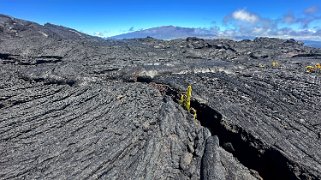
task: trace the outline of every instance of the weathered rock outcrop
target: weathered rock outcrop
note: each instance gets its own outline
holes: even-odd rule
[[[38,24],[1,15],[0,22],[0,179],[86,179],[263,179],[321,179],[321,125],[321,87],[320,74],[305,73],[305,66],[320,62],[321,50],[308,47],[297,41],[266,38],[258,38],[253,41],[209,40],[190,38],[183,40],[162,41],[151,38],[116,41],[105,40],[83,34],[71,29],[49,24],[42,26]],[[192,105],[197,111],[197,120],[176,102],[180,92],[184,91],[188,84],[192,84],[193,90]],[[278,65],[272,65],[272,61],[277,61]]]

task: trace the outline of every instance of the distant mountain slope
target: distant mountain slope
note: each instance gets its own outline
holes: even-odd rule
[[[96,41],[98,40],[102,40],[101,38],[93,36],[88,35],[84,33],[78,32],[77,30],[61,26],[48,23],[42,25],[29,21],[19,19],[9,16],[1,14],[0,15],[0,34],[3,38],[4,36],[11,37],[41,37],[57,39],[74,40],[92,40]]]
[[[214,31],[202,28],[191,28],[172,26],[160,26],[162,27],[158,27],[146,29],[128,33],[123,34],[110,37],[110,39],[126,39],[139,38],[152,37],[158,39],[167,39],[165,40],[172,39],[176,39],[190,37],[196,37],[209,39],[217,37],[216,36]]]

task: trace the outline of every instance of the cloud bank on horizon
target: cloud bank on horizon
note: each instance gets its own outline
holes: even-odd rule
[[[200,28],[195,28],[195,31],[203,31],[208,34],[208,33],[212,33],[213,37],[237,39],[241,38],[254,37],[265,37],[286,38],[284,39],[293,38],[299,40],[304,40],[321,41],[321,17],[320,10],[318,6],[311,6],[303,10],[304,11],[299,15],[295,15],[291,12],[287,13],[280,17],[274,19],[260,16],[260,15],[252,12],[245,9],[238,9],[227,15],[225,17],[222,21],[223,26],[215,25],[208,28],[198,27]],[[131,27],[126,31],[122,31],[125,33],[134,31],[135,27]],[[102,32],[101,37],[105,37]],[[201,32],[198,34],[202,34]]]
[[[301,40],[312,40],[321,41],[321,18],[320,11],[318,6],[311,6],[304,10],[301,16],[296,16],[292,13],[286,14],[282,17],[275,19],[266,18],[252,12],[250,12],[245,9],[240,9],[233,12],[225,17],[224,22],[225,25],[231,27],[231,28],[224,30],[217,30],[216,35],[220,37],[238,37],[247,36],[251,37],[262,36],[270,37],[287,38],[293,38]],[[220,26],[215,28],[220,29]]]

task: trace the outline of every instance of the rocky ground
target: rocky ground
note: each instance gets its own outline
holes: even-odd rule
[[[239,41],[225,40],[204,40],[195,38],[167,41],[158,40],[151,38],[116,41],[102,39],[86,35],[71,29],[50,24],[42,25],[1,15],[0,22],[0,179],[182,179],[321,179],[321,73],[306,73],[305,66],[321,63],[321,50],[305,46],[297,41],[266,38]],[[189,83],[193,86],[193,92],[191,106],[197,110],[197,119],[177,103],[179,95],[186,90]]]

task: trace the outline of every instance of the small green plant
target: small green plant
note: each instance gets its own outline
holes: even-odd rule
[[[192,91],[192,86],[190,85],[188,85],[187,90],[185,94],[182,94],[180,95],[179,104],[184,107],[187,111],[192,113],[194,117],[195,120],[197,116],[196,111],[195,109],[191,107],[191,103]]]
[[[180,97],[179,103],[182,107],[183,105],[185,100],[184,100],[186,95],[185,94],[181,94]]]
[[[305,67],[306,68],[306,72],[311,73],[320,73],[321,71],[321,64],[319,63],[318,63],[313,66],[310,65]]]
[[[306,68],[306,70],[307,73],[311,73],[315,72],[315,70],[314,66],[308,66],[304,67]]]
[[[186,100],[184,106],[185,104],[185,109],[189,111],[190,111],[190,102],[192,94],[192,86],[190,85],[189,84],[187,89],[186,96]]]
[[[279,67],[280,65],[278,61],[274,60],[272,62],[272,67],[275,68]]]

